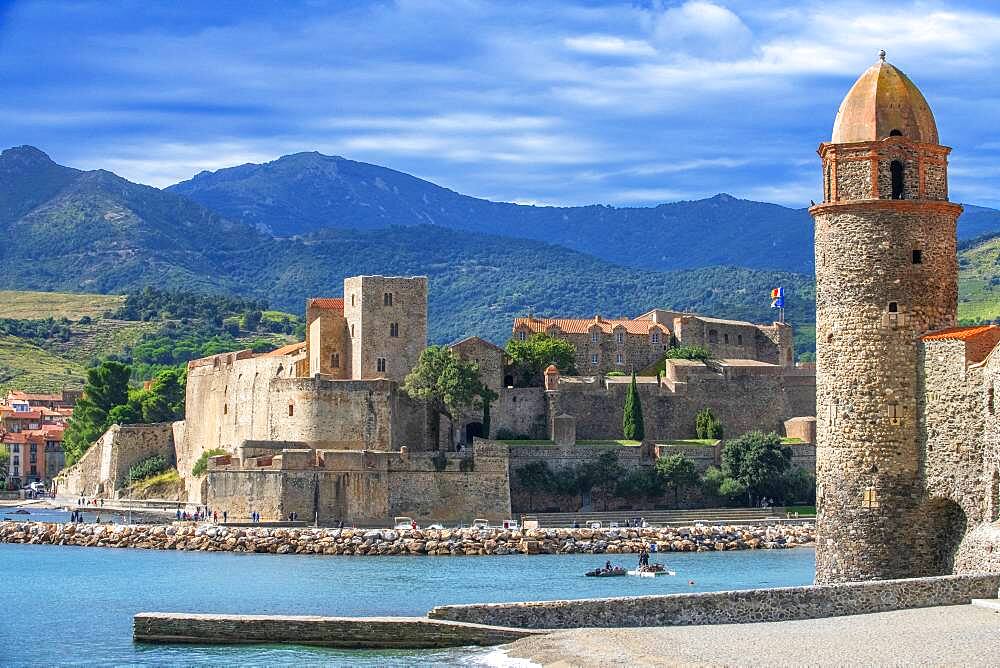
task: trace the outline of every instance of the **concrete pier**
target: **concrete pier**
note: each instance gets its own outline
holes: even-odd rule
[[[475,645],[486,646],[504,644],[543,632],[535,630],[506,628],[417,617],[338,617],[271,615],[239,615],[150,612],[135,614],[133,621],[133,639],[138,642],[216,644],[284,643],[314,645],[351,649],[427,649]]]

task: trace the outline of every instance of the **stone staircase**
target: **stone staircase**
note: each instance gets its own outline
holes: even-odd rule
[[[648,525],[687,525],[696,523],[713,524],[750,524],[768,521],[787,521],[785,507],[773,507],[768,509],[748,508],[723,508],[688,510],[642,511],[581,512],[575,513],[547,513],[521,514],[522,521],[536,519],[541,527],[571,527],[576,521],[582,528],[591,522],[598,521],[606,528],[613,521],[624,527],[628,520],[638,517],[643,517]],[[802,522],[816,519],[812,516],[799,518]]]

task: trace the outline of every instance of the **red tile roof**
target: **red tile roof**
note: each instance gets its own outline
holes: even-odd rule
[[[546,319],[529,317],[525,318],[516,318],[514,322],[514,330],[525,327],[534,333],[545,332],[554,324],[562,333],[573,334],[584,334],[589,332],[592,326],[597,325],[603,333],[610,334],[620,327],[624,329],[627,334],[646,335],[655,330],[665,333],[669,331],[665,325],[653,322],[647,319],[605,319],[598,316],[588,319],[568,319],[564,318]]]
[[[303,340],[302,342],[292,343],[276,349],[265,354],[264,356],[271,357],[278,357],[288,355],[295,353],[300,349],[305,347],[306,344]]]
[[[343,311],[344,309],[344,298],[314,298],[309,300],[309,306],[322,309],[333,309]]]
[[[12,390],[9,394],[10,398],[32,401],[54,401],[58,402],[63,400],[63,394],[40,394],[28,393],[17,390]]]
[[[922,337],[923,341],[946,340],[957,340],[965,342],[966,348],[966,357],[969,362],[976,363],[983,361],[1000,342],[1000,326],[992,325],[983,325],[968,327],[954,327],[932,332]]]

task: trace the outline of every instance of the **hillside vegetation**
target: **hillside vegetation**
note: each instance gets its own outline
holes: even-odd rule
[[[960,271],[960,286],[959,317],[965,321],[992,321],[1000,318],[1000,236],[994,236],[982,240],[960,251],[959,255]]]
[[[96,318],[106,312],[118,310],[125,301],[124,295],[107,295],[68,293],[0,290],[0,318],[21,319],[29,319],[48,318],[78,320],[85,316]]]

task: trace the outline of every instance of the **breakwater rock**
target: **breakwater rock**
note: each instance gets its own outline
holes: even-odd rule
[[[654,543],[658,552],[689,552],[788,548],[814,541],[813,525],[739,526],[703,526],[662,528],[580,529],[539,529],[517,530],[468,528],[432,530],[236,527],[183,523],[168,525],[71,524],[0,521],[0,542],[150,549],[298,554],[359,555],[441,555],[571,554],[575,553],[600,554],[635,553]]]

